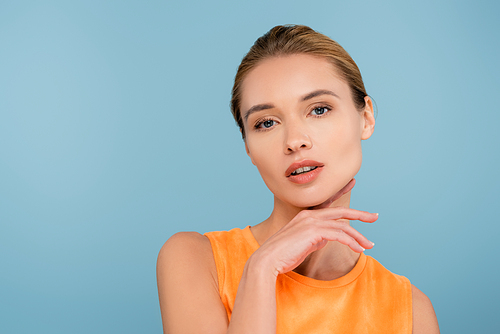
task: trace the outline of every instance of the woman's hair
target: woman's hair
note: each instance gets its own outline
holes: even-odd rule
[[[350,87],[354,103],[358,110],[364,109],[365,103],[364,99],[367,95],[360,72],[355,62],[350,56],[338,43],[326,36],[304,25],[286,25],[275,27],[259,38],[255,42],[243,59],[236,74],[234,85],[232,90],[231,109],[234,118],[241,130],[243,139],[245,139],[245,133],[240,108],[241,104],[242,86],[243,81],[250,71],[256,67],[261,61],[273,57],[277,57],[298,54],[306,54],[324,58],[332,63],[338,74]]]

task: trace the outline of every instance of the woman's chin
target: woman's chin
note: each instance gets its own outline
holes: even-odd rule
[[[330,197],[326,196],[322,196],[306,197],[304,195],[304,198],[298,198],[290,199],[290,201],[285,200],[285,202],[287,202],[291,205],[295,207],[303,209],[307,209],[319,206],[328,201]]]
[[[305,192],[293,194],[289,193],[281,200],[295,207],[304,209],[321,208],[325,208],[331,206],[332,204],[336,206],[341,205],[341,206],[345,205],[344,201],[345,197],[350,190],[345,188],[349,186],[349,181],[347,181],[346,184],[342,183],[334,186],[328,191],[325,189],[311,189],[312,191]],[[334,191],[332,194],[332,188]]]

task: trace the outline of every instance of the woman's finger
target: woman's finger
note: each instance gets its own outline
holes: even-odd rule
[[[372,247],[372,243],[369,244],[368,247],[363,247],[358,240],[357,240],[350,235],[346,233],[342,230],[330,230],[327,234],[327,240],[332,241],[336,241],[348,246],[354,251],[359,253],[363,252],[366,248],[370,248]]]
[[[324,232],[323,236],[329,240],[331,240],[328,238],[332,236],[331,231],[339,233],[341,232],[345,242],[345,236],[347,236],[351,239],[348,239],[349,243],[343,243],[351,247],[354,251],[359,251],[359,248],[367,249],[371,249],[375,244],[369,240],[362,234],[354,228],[347,223],[343,223],[338,221],[323,221],[321,225]],[[357,247],[354,243],[358,245],[361,247]]]
[[[299,213],[297,217],[300,215],[304,217],[310,216],[319,219],[326,219],[333,220],[342,219],[353,220],[357,220],[369,223],[375,222],[378,218],[378,213],[372,213],[344,207],[335,207],[333,208],[326,208],[315,210],[304,210]]]

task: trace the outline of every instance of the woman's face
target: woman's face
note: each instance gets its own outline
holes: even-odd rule
[[[373,132],[375,122],[371,100],[366,96],[366,106],[362,113],[355,108],[348,84],[338,77],[333,66],[325,59],[303,54],[280,57],[276,57],[264,60],[250,72],[244,80],[242,90],[241,111],[245,128],[247,153],[258,169],[264,181],[273,194],[280,200],[294,206],[303,208],[321,204],[336,193],[357,174],[362,162],[361,140],[369,138]]]

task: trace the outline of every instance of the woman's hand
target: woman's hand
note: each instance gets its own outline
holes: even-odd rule
[[[354,251],[360,253],[373,247],[373,243],[349,225],[349,220],[357,220],[370,223],[375,222],[378,218],[378,214],[341,207],[328,208],[328,206],[343,195],[351,190],[355,183],[353,178],[341,191],[321,205],[300,212],[287,224],[265,242],[252,256],[257,259],[272,270],[275,276],[291,271],[301,264],[308,255],[324,247],[328,241],[337,241],[348,246]]]

